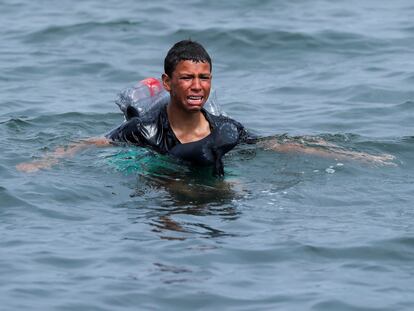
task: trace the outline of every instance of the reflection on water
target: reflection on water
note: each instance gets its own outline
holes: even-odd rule
[[[213,237],[231,235],[218,228],[221,221],[235,221],[240,215],[240,201],[253,200],[259,205],[274,205],[277,196],[289,194],[290,190],[305,183],[310,185],[315,182],[325,181],[325,175],[331,175],[353,167],[373,167],[365,162],[368,158],[373,164],[386,163],[377,161],[380,156],[374,155],[384,150],[384,142],[372,141],[369,145],[361,136],[342,135],[304,136],[292,137],[285,135],[278,135],[261,140],[258,144],[240,146],[227,155],[225,161],[226,175],[224,179],[213,177],[211,168],[186,166],[170,157],[159,155],[142,148],[134,148],[122,151],[107,158],[108,163],[123,174],[137,177],[130,196],[136,200],[127,205],[138,204],[139,209],[145,210],[145,218],[162,239],[185,239],[189,236]],[[293,152],[287,153],[267,148],[262,144],[275,141],[278,145],[291,145],[316,152]],[[338,158],[342,160],[351,160],[344,163],[339,162]],[[267,198],[269,193],[273,195],[272,199]],[[214,216],[214,220],[210,220],[208,216]],[[364,153],[367,149],[370,153]]]
[[[228,235],[227,233],[214,227],[218,220],[237,220],[238,214],[234,202],[246,194],[239,182],[230,178],[222,179],[212,176],[212,167],[193,167],[182,164],[170,157],[157,155],[141,149],[132,149],[110,157],[109,162],[117,169],[126,174],[137,174],[136,183],[130,197],[142,199],[146,202],[151,201],[155,203],[149,207],[138,206],[142,208],[152,209],[145,215],[154,232],[159,232],[161,239],[185,239],[187,234],[196,234],[207,238]],[[213,216],[214,220],[210,223],[206,220],[205,216]],[[199,216],[203,216],[202,221]]]
[[[185,178],[181,177],[165,176],[139,175],[138,180],[137,187],[134,195],[142,195],[149,187],[154,190],[159,194],[164,193],[164,199],[156,210],[152,215],[150,223],[153,227],[153,231],[160,233],[162,239],[186,239],[182,234],[179,237],[170,235],[170,232],[198,234],[207,237],[214,237],[226,235],[226,233],[213,227],[209,224],[205,223],[205,217],[201,221],[199,216],[219,216],[223,219],[229,220],[233,220],[237,219],[238,210],[230,203],[238,196],[240,196],[234,188],[234,184],[223,180],[213,179],[209,178],[203,179],[198,176],[192,178],[188,176]]]
[[[150,187],[159,191],[167,191],[170,197],[171,204],[177,207],[186,206],[190,206],[201,207],[207,205],[222,205],[231,202],[238,194],[235,188],[238,185],[234,182],[216,179],[207,178],[209,179],[168,176],[158,176],[143,174],[139,174],[138,179],[137,186],[133,195],[143,195],[147,188]]]

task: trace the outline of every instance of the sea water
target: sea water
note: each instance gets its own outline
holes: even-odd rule
[[[414,306],[414,87],[414,3],[408,0],[386,1],[271,0],[251,1],[103,1],[1,0],[0,5],[0,302],[3,310],[413,310]],[[14,167],[19,163],[38,159],[61,146],[67,146],[86,137],[103,135],[124,120],[114,101],[119,91],[148,76],[161,77],[164,56],[174,42],[190,38],[203,43],[213,58],[213,84],[222,109],[259,136],[318,137],[350,151],[394,155],[390,165],[293,153],[279,153],[255,146],[239,146],[225,157],[225,179],[213,179],[207,172],[188,167],[145,149],[127,147],[91,148],[64,159],[49,169],[23,174]]]

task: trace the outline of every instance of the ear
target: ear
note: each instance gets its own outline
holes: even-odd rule
[[[168,75],[164,73],[163,75],[162,73],[162,80],[163,86],[166,91],[171,92],[171,79]]]

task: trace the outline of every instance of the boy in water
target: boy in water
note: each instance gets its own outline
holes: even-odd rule
[[[17,169],[26,172],[32,172],[44,168],[48,168],[57,163],[60,158],[73,155],[79,150],[91,145],[100,146],[106,146],[117,143],[126,143],[144,147],[149,147],[162,154],[168,154],[196,165],[209,165],[213,167],[215,175],[222,176],[224,172],[222,159],[223,155],[240,143],[252,143],[256,142],[265,149],[270,149],[280,152],[298,152],[333,157],[338,159],[351,158],[383,163],[394,158],[388,155],[380,156],[375,156],[364,153],[348,151],[322,141],[313,141],[316,145],[310,146],[290,141],[282,141],[274,139],[258,140],[250,135],[240,123],[228,117],[212,115],[202,108],[210,95],[212,76],[212,63],[210,57],[201,44],[190,40],[183,40],[175,44],[169,51],[164,62],[164,73],[162,77],[163,86],[170,94],[170,100],[168,104],[157,106],[141,116],[133,107],[128,108],[127,121],[116,128],[104,137],[96,138],[91,138],[65,148],[58,148],[54,153],[47,155],[41,160],[17,165]]]

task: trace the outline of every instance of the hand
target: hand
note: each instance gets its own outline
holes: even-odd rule
[[[397,166],[397,164],[391,161],[395,160],[395,156],[394,156],[387,154],[375,155],[359,152],[350,152],[349,155],[350,158],[358,160],[363,162],[372,163],[378,165],[384,165]]]
[[[391,161],[396,160],[394,156],[387,154],[375,155],[362,152],[347,150],[333,144],[327,143],[322,140],[314,140],[315,146],[308,146],[302,143],[287,141],[287,142],[271,139],[260,143],[262,147],[267,150],[272,150],[285,153],[293,152],[314,155],[324,157],[333,158],[339,160],[355,160],[367,163],[370,163],[378,165],[387,165],[396,166],[396,164]]]
[[[17,170],[22,172],[31,173],[39,171],[40,169],[44,169],[49,168],[53,165],[57,163],[59,161],[52,159],[48,160],[42,160],[30,162],[21,163],[15,166]]]
[[[63,147],[58,147],[54,152],[46,154],[41,160],[37,160],[32,162],[27,162],[16,165],[16,169],[19,171],[29,173],[37,172],[41,169],[45,169],[49,168],[58,163],[60,158],[69,157],[73,156],[79,151],[90,146],[103,147],[110,146],[111,144],[107,138],[103,137],[93,137],[70,145],[65,148]]]

